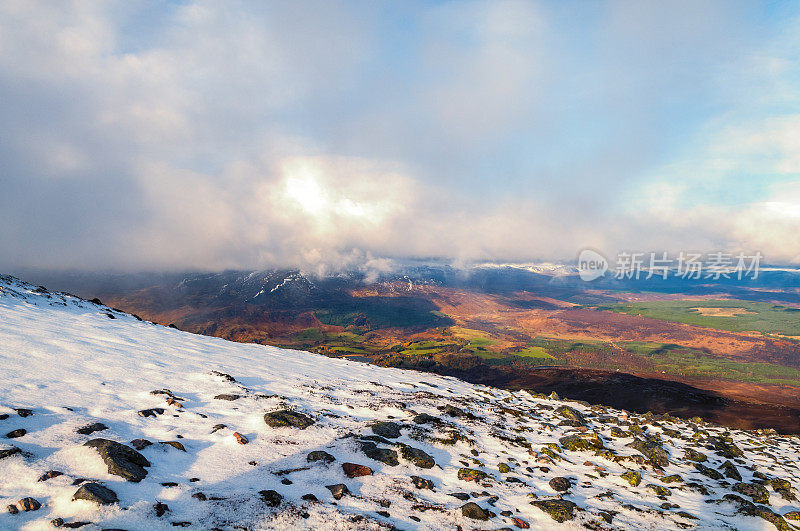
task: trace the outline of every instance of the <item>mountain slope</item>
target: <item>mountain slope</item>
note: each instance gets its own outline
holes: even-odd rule
[[[753,529],[789,526],[779,515],[793,516],[800,508],[795,496],[800,485],[800,439],[745,432],[672,419],[644,417],[608,409],[468,384],[455,379],[328,358],[308,353],[225,341],[158,326],[95,303],[38,288],[9,277],[0,277],[0,415],[0,432],[16,436],[0,440],[0,504],[37,510],[0,514],[0,529],[49,528],[57,517],[66,525],[89,522],[85,528],[170,529],[177,525],[198,528],[398,528],[493,529],[516,526],[577,528],[676,529],[687,527]],[[89,483],[107,487],[119,500],[107,505],[72,499],[76,491],[105,493]],[[93,443],[110,449],[110,456],[84,444],[97,438],[123,443],[127,450],[108,442]],[[708,457],[701,465],[694,464],[700,453]],[[50,470],[60,474],[39,481]]]

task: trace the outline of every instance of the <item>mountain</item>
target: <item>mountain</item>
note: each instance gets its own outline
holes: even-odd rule
[[[91,301],[28,284],[11,277],[0,277],[0,426],[7,435],[0,445],[0,499],[10,510],[0,516],[1,529],[67,527],[145,529],[195,528],[200,529],[443,529],[552,528],[679,529],[687,527],[761,529],[769,522],[784,530],[799,517],[800,439],[766,430],[749,432],[666,416],[642,415],[520,391],[507,391],[424,373],[382,367],[303,352],[200,336],[151,323]]]

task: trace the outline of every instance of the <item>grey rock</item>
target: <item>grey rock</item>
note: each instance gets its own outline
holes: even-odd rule
[[[83,484],[73,495],[72,500],[84,500],[103,505],[116,503],[118,500],[116,493],[110,489],[96,482],[89,482]]]
[[[95,449],[99,454],[105,463],[110,474],[116,475],[133,482],[138,482],[146,477],[147,471],[143,468],[151,466],[150,462],[142,455],[134,449],[117,442],[106,439],[98,438],[87,442],[84,445]]]

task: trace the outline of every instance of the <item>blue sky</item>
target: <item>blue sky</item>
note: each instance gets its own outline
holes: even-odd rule
[[[587,245],[612,254],[627,248],[648,251],[713,250],[760,251],[773,263],[800,263],[800,8],[796,2],[536,2],[507,0],[448,2],[4,2],[0,7],[0,159],[0,225],[4,267],[151,269],[298,266],[323,270],[409,257],[438,257],[458,262],[571,260]]]

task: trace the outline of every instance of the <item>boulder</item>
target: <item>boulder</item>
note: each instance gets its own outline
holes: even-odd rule
[[[559,499],[553,499],[551,500],[535,500],[530,503],[545,512],[556,521],[560,523],[576,518],[574,513],[577,506],[575,503],[567,500]]]
[[[96,422],[97,423],[92,423],[79,428],[75,432],[79,434],[86,435],[101,431],[108,429],[106,425],[102,423]]]
[[[432,456],[420,449],[405,445],[400,446],[400,455],[406,460],[411,462],[421,468],[428,469],[433,467],[436,463]]]
[[[329,453],[325,451],[318,450],[308,453],[306,458],[307,462],[316,462],[320,461],[326,464],[330,464],[336,460],[334,456]]]
[[[129,481],[138,482],[146,477],[147,471],[143,468],[151,466],[150,462],[142,455],[134,449],[117,442],[106,439],[99,438],[88,441],[84,445],[95,449],[99,454],[105,463],[110,474],[119,476]]]
[[[340,483],[340,484],[329,485],[325,487],[333,494],[334,499],[338,500],[350,493],[346,485]]]
[[[41,503],[35,499],[31,497],[27,497],[20,499],[17,503],[18,508],[26,512],[35,511],[41,508]]]
[[[486,510],[481,507],[477,504],[473,502],[468,502],[461,507],[462,516],[472,519],[484,521],[488,520],[490,517],[490,513]]]
[[[398,456],[396,451],[389,449],[380,448],[374,443],[367,441],[361,441],[360,444],[362,452],[371,459],[381,462],[390,466],[395,466],[399,464]]]
[[[394,422],[386,421],[382,421],[376,423],[371,426],[372,431],[377,435],[383,437],[390,439],[396,438],[400,437],[401,433],[400,425]]]
[[[84,500],[103,505],[116,503],[118,500],[116,493],[110,489],[96,482],[89,482],[81,485],[79,489],[72,495],[72,500]]]
[[[373,475],[373,470],[367,466],[358,464],[352,463],[347,462],[342,464],[343,471],[348,478],[352,478],[364,476]]]
[[[263,490],[258,492],[262,499],[268,507],[277,507],[281,502],[283,500],[283,496],[274,490]]]
[[[291,427],[299,429],[305,429],[315,423],[313,419],[307,415],[290,409],[284,409],[267,413],[264,416],[265,423],[271,427],[277,428],[284,427]]]

